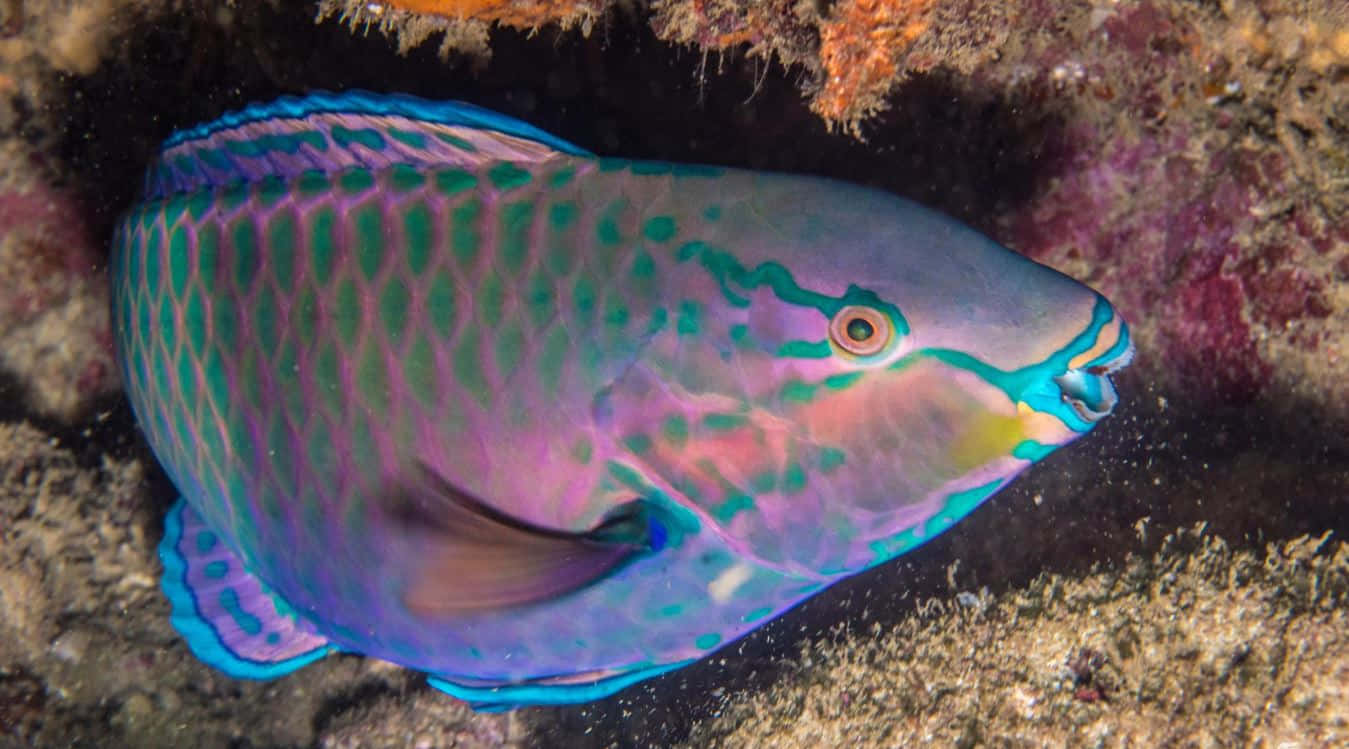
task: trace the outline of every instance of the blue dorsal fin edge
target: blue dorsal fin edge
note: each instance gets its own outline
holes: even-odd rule
[[[336,650],[327,640],[304,625],[292,607],[248,571],[217,534],[210,530],[185,501],[180,499],[165,517],[165,534],[158,551],[165,570],[160,584],[172,606],[171,623],[200,660],[236,678],[264,680],[276,678],[292,672]]]
[[[317,114],[393,115],[445,125],[454,125],[496,131],[544,144],[554,149],[573,156],[593,157],[592,153],[523,121],[470,103],[452,100],[436,101],[400,93],[379,93],[357,89],[338,92],[314,92],[299,96],[283,96],[269,102],[251,104],[240,110],[227,113],[212,121],[173,133],[163,142],[163,150],[194,140],[203,139],[223,130],[233,129],[249,123],[281,118],[298,119]]]
[[[471,104],[454,101],[432,101],[404,94],[383,94],[354,90],[339,93],[319,92],[251,105],[198,126],[175,132],[165,142],[146,176],[144,196],[150,200],[224,186],[253,183],[270,178],[294,178],[309,173],[331,173],[351,168],[381,169],[400,164],[419,169],[471,167],[495,160],[535,162],[553,155],[594,158],[589,152],[522,121]]]

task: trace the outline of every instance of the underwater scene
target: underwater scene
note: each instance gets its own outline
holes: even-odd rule
[[[8,0],[0,3],[0,747],[1153,747],[1340,747],[1349,742],[1349,5],[1341,0],[258,0]]]

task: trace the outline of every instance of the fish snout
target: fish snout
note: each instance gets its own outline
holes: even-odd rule
[[[1081,419],[1092,425],[1109,415],[1118,402],[1118,395],[1110,376],[1131,363],[1134,353],[1134,348],[1126,326],[1121,322],[1118,327],[1117,337],[1106,353],[1095,359],[1069,368],[1062,373],[1052,377],[1064,403],[1070,406]]]
[[[1072,407],[1081,418],[1090,423],[1095,423],[1109,414],[1118,402],[1118,396],[1113,384],[1108,377],[1094,370],[1098,369],[1094,367],[1088,370],[1074,369],[1052,378],[1061,391],[1063,401]]]

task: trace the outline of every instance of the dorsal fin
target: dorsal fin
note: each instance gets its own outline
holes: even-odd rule
[[[310,170],[331,173],[353,167],[381,168],[393,165],[473,167],[491,161],[537,162],[564,155],[589,157],[589,152],[518,120],[460,101],[437,102],[406,95],[350,91],[341,93],[315,93],[300,97],[283,97],[269,103],[252,105],[204,124],[173,134],[163,145],[158,158],[147,174],[145,199],[159,199],[172,194],[271,177],[292,178]]]

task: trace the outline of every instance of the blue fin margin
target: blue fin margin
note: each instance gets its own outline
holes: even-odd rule
[[[590,702],[608,697],[636,683],[685,667],[697,659],[690,659],[672,663],[645,667],[586,683],[566,684],[552,684],[540,683],[491,686],[470,686],[459,684],[441,677],[429,676],[428,683],[433,687],[469,704],[475,710],[481,712],[503,712],[522,707],[539,706],[558,706]]]
[[[498,131],[544,144],[559,151],[575,156],[592,157],[590,152],[520,120],[468,103],[456,101],[436,101],[399,93],[384,94],[355,89],[342,92],[315,92],[300,96],[286,96],[267,103],[251,104],[240,110],[228,113],[210,122],[173,133],[163,144],[162,150],[190,141],[205,138],[219,131],[236,128],[247,123],[279,118],[302,118],[315,114],[393,115],[443,124]]]
[[[294,610],[246,570],[182,499],[166,515],[164,537],[158,548],[164,569],[161,585],[172,606],[171,622],[197,658],[233,677],[260,680],[279,678],[339,650],[322,638],[297,628]],[[502,712],[521,707],[569,705],[603,699],[637,683],[690,665],[696,658],[673,663],[641,667],[591,682],[559,684],[537,683],[469,686],[428,674],[428,684],[482,712]],[[212,594],[230,604],[211,606],[207,597]],[[289,657],[258,657],[281,652],[299,650]],[[212,581],[205,586],[200,583],[204,576]],[[220,573],[211,574],[213,564]]]
[[[234,677],[259,680],[273,679],[290,673],[337,650],[322,638],[297,628],[293,611],[274,593],[244,570],[242,565],[203,524],[188,547],[213,556],[210,562],[194,555],[192,559],[183,553],[185,524],[202,525],[181,498],[165,518],[165,534],[158,550],[164,569],[161,585],[172,606],[171,622],[200,660]],[[221,579],[220,600],[233,603],[225,606],[229,618],[210,617],[204,613],[199,593],[188,580],[192,571],[203,564],[208,567],[225,563],[225,572],[216,577],[209,569],[207,575]],[[295,654],[267,659],[244,656],[227,642],[228,633],[245,639],[255,626],[261,635],[265,627],[270,630],[263,637],[265,652]],[[235,586],[242,583],[251,586],[251,594],[239,595]]]

